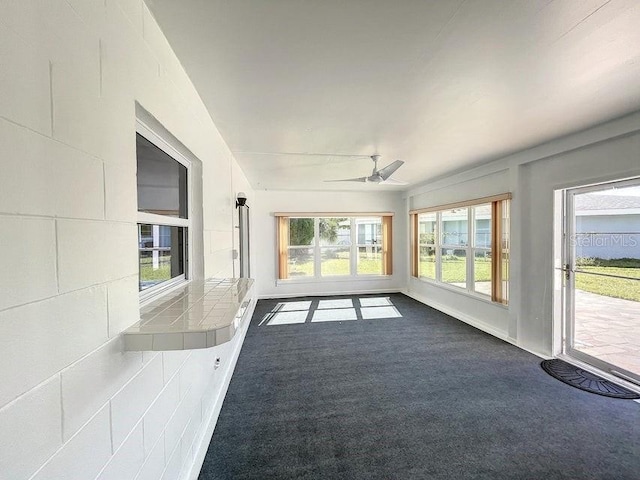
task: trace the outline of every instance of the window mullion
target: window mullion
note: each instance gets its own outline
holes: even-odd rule
[[[437,212],[436,219],[436,231],[434,237],[436,245],[436,281],[441,282],[442,256],[442,241],[441,234],[442,236],[441,219],[441,212]]]
[[[475,239],[475,207],[468,207],[468,229],[467,233],[468,237],[467,246],[467,289],[471,291],[475,291],[475,259],[474,255]]]
[[[164,225],[171,226],[190,227],[190,219],[185,219],[181,218],[162,215],[155,214],[144,212],[138,212],[137,217],[137,223],[142,224],[147,224]]]
[[[322,276],[321,273],[321,254],[319,234],[319,217],[315,217],[314,220],[314,277],[318,278]]]
[[[350,229],[351,227],[350,236],[350,276],[357,276],[357,260],[358,251],[357,240],[356,221],[356,217],[350,217]]]

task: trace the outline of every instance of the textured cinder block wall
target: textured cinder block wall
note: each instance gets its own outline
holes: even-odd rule
[[[138,319],[135,133],[136,101],[203,162],[203,227],[196,233],[203,250],[195,270],[207,276],[232,276],[234,198],[237,189],[254,195],[161,31],[141,0],[0,0],[0,298],[0,480],[43,479],[175,479],[189,470],[197,445],[229,369],[231,356],[240,339],[221,347],[199,352],[148,353],[124,352],[120,332]],[[214,359],[219,356],[223,366],[214,372]]]

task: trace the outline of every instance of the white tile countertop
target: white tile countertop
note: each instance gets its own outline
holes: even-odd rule
[[[235,278],[217,279],[213,278],[202,281],[193,281],[142,307],[140,313],[141,320],[123,332],[127,351],[158,351],[208,348],[230,341],[239,327],[250,301],[250,290],[255,280],[246,278]]]

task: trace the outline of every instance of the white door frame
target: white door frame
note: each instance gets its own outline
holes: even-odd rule
[[[563,219],[562,244],[563,300],[563,329],[562,354],[579,361],[593,366],[600,370],[640,385],[640,376],[598,358],[577,350],[574,345],[575,323],[575,275],[576,271],[575,230],[575,195],[604,190],[613,186],[620,188],[640,185],[640,178],[617,180],[591,185],[581,186],[564,189],[562,199],[564,214]]]

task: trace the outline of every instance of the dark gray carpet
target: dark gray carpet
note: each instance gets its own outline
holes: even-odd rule
[[[547,375],[539,366],[540,359],[400,294],[389,295],[403,318],[270,326],[258,325],[279,301],[259,301],[200,474],[200,480],[245,479],[573,479],[640,480],[640,403],[592,395],[569,386]]]

